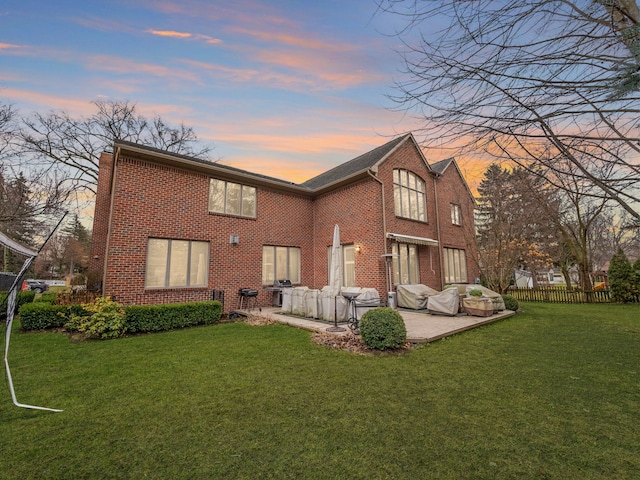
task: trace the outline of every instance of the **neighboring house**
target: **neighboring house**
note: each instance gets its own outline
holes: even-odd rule
[[[336,223],[341,229],[344,286],[373,287],[383,296],[397,284],[422,283],[440,291],[446,283],[474,281],[478,274],[473,218],[474,199],[453,158],[429,165],[413,136],[408,133],[299,185],[295,183],[127,142],[115,142],[114,153],[101,155],[90,261],[91,277],[101,279],[102,292],[127,305],[210,300],[214,291],[224,291],[225,312],[236,308],[239,288],[257,288],[261,305],[271,304],[271,292],[267,290],[278,279],[290,279],[292,283],[318,289],[328,284],[329,251]]]

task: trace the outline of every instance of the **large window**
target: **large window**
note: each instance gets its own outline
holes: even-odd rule
[[[393,262],[393,268],[394,284],[415,284],[420,283],[419,274],[418,251],[418,246],[413,244],[394,243],[392,246]]]
[[[393,173],[395,214],[399,217],[403,217],[426,222],[426,209],[425,183],[421,178],[409,171],[400,169],[395,169]]]
[[[159,239],[150,238],[148,242],[145,285],[148,288],[200,287],[207,286],[208,280],[209,242],[181,240]]]
[[[248,186],[216,179],[210,179],[209,206],[209,212],[220,213],[256,218],[256,188]]]
[[[444,248],[444,258],[445,280],[446,283],[467,283],[466,255],[464,250],[448,248]]]
[[[287,279],[294,283],[300,283],[300,248],[295,247],[263,246],[262,275],[262,283],[266,285],[273,285],[274,281]]]
[[[462,224],[461,215],[461,209],[460,205],[456,204],[451,204],[451,221],[453,225],[460,225]]]
[[[342,286],[345,287],[355,287],[355,246],[352,244],[341,245],[340,249]],[[328,249],[328,265],[329,269],[328,278],[330,278],[331,256],[332,249],[331,245]]]

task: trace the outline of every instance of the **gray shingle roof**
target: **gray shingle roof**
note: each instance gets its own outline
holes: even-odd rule
[[[437,173],[437,174],[442,175],[444,172],[448,167],[454,160],[453,158],[448,158],[450,159],[445,159],[437,162],[430,165],[431,169]]]
[[[379,162],[397,146],[409,136],[409,134],[393,139],[385,144],[355,158],[337,166],[301,184],[300,186],[314,190],[318,189],[354,174],[370,168]]]

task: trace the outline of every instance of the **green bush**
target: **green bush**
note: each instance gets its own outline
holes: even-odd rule
[[[14,315],[18,314],[19,310],[21,306],[33,302],[36,294],[35,291],[28,290],[26,291],[20,291],[16,292],[16,304],[14,312]],[[5,302],[8,296],[8,292],[0,292],[0,304],[4,304],[6,309],[6,304]]]
[[[519,303],[517,299],[511,295],[506,294],[502,295],[502,296],[505,306],[507,310],[517,311],[519,307]]]
[[[57,328],[64,326],[68,319],[69,307],[61,305],[54,305],[44,302],[33,302],[33,303],[22,305],[19,311],[21,326],[25,330],[35,330]]]
[[[370,310],[363,314],[359,326],[361,338],[364,344],[371,348],[379,350],[394,349],[402,347],[406,341],[406,328],[403,319],[397,311],[391,308],[385,307]]]
[[[482,290],[476,289],[472,289],[468,291],[468,295],[470,296],[477,297],[482,297],[483,293]]]
[[[220,301],[205,301],[203,302],[195,302],[175,304],[153,305],[134,305],[126,307],[126,331],[132,333],[160,331],[181,328],[198,325],[217,323],[221,317],[222,305]]]
[[[72,313],[69,320],[65,325],[68,330],[78,332],[82,334],[87,338],[99,338],[104,339],[115,338],[123,335],[126,329],[125,324],[125,311],[123,306],[107,297],[99,297],[92,303],[82,304],[81,307],[85,310],[84,314]]]
[[[44,293],[39,296],[38,298],[34,299],[34,302],[43,302],[53,304],[56,302],[57,298],[57,293],[53,292],[47,292],[49,293]]]
[[[611,259],[608,273],[608,277],[612,302],[626,302],[633,301],[635,293],[635,276],[631,264],[620,247]]]

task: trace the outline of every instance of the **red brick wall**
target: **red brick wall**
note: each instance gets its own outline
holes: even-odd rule
[[[192,301],[211,299],[212,290],[225,290],[225,311],[236,308],[238,288],[244,287],[260,289],[260,302],[267,304],[271,301],[269,293],[261,290],[262,262],[262,248],[264,244],[301,247],[302,271],[302,285],[312,283],[312,208],[311,199],[281,193],[262,188],[257,188],[257,219],[250,219],[208,213],[209,176],[189,172],[132,159],[120,158],[117,164],[111,232],[109,246],[109,262],[104,288],[105,293],[126,304],[144,304]],[[149,237],[206,241],[210,242],[209,281],[207,288],[145,289],[146,248]],[[230,234],[238,234],[240,242],[237,246],[229,243]]]
[[[110,195],[109,195],[111,175],[113,162],[113,156],[108,153],[104,153],[100,156],[99,163],[99,170],[94,211],[94,220],[88,268],[90,273],[88,281],[88,288],[93,289],[100,285],[102,282],[104,270],[105,252],[107,239],[110,204]]]
[[[440,231],[442,248],[453,248],[465,250],[467,263],[467,281],[472,284],[479,275],[479,270],[477,264],[477,249],[475,241],[474,210],[473,201],[455,164],[450,164],[441,177],[437,179],[438,205],[440,212]],[[461,208],[461,226],[454,225],[451,220],[451,204],[458,204]]]
[[[316,289],[328,284],[327,247],[332,244],[334,225],[340,225],[341,242],[361,245],[361,252],[355,255],[356,285],[363,287],[374,287],[384,297],[386,290],[386,265],[382,255],[391,252],[391,241],[385,238],[386,232],[438,239],[434,181],[437,185],[442,246],[475,250],[467,241],[468,233],[473,231],[473,206],[463,182],[454,166],[450,166],[442,178],[435,180],[414,144],[407,140],[378,167],[377,179],[365,177],[357,182],[313,198],[257,187],[257,218],[252,219],[208,213],[209,176],[135,159],[120,158],[116,166],[108,263],[103,292],[126,304],[147,304],[205,300],[211,298],[212,290],[224,290],[226,312],[236,308],[238,287],[258,288],[260,304],[271,304],[271,293],[262,289],[262,245],[301,247],[301,284]],[[206,288],[145,289],[146,250],[149,237],[206,241],[210,242],[209,276]],[[421,222],[395,217],[392,173],[394,168],[402,168],[412,172],[425,180],[428,222]],[[109,181],[111,174],[110,156],[105,156],[101,163],[94,223],[94,239],[91,252],[93,269],[101,270],[104,261],[108,216],[110,206]],[[439,247],[419,246],[420,281],[438,290],[442,288]],[[451,225],[450,206],[451,201],[462,205],[464,228]],[[239,234],[240,245],[229,245],[230,234]],[[473,280],[478,268],[468,265],[469,281]],[[384,201],[386,225],[385,230],[382,209]],[[468,264],[475,257],[467,253]]]
[[[355,278],[357,286],[377,289],[381,296],[386,292],[384,262],[381,257],[384,251],[381,205],[382,194],[380,184],[371,177],[359,182],[317,197],[315,201],[314,215],[315,287],[320,288],[328,283],[328,247],[332,245],[335,224],[339,224],[341,244],[360,244],[361,251],[355,253]]]

